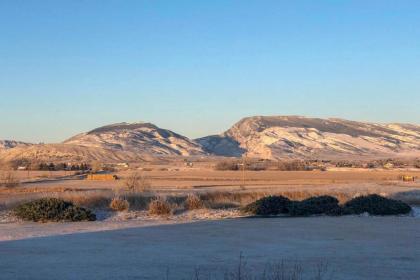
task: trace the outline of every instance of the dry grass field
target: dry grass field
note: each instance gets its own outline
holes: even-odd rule
[[[400,176],[408,174],[420,178],[420,171],[410,170],[383,170],[347,169],[328,171],[245,171],[216,171],[210,168],[182,168],[173,171],[166,167],[155,166],[147,171],[130,170],[114,173],[121,179],[114,181],[97,181],[85,180],[74,172],[54,171],[13,171],[13,176],[20,181],[20,185],[12,188],[0,187],[0,207],[5,208],[21,201],[25,201],[39,197],[57,196],[73,200],[86,206],[95,207],[98,199],[105,197],[109,199],[117,192],[126,192],[125,179],[136,173],[142,177],[142,184],[147,184],[148,193],[167,196],[186,195],[193,193],[200,194],[210,194],[219,198],[220,202],[245,204],[256,198],[268,194],[281,194],[294,199],[303,199],[313,195],[327,194],[335,196],[341,201],[363,194],[374,193],[390,196],[397,196],[401,199],[413,204],[420,204],[420,181],[414,182],[402,182]]]

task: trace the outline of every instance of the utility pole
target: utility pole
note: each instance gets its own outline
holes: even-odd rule
[[[246,171],[247,154],[249,149],[249,145],[248,140],[245,140],[245,151],[242,157],[242,185],[243,189],[245,187]],[[248,136],[250,136],[250,138],[252,138],[253,134],[252,134]]]
[[[244,135],[245,141],[245,152],[243,153],[242,160],[242,187],[245,187],[246,173],[246,167],[247,157],[249,149],[249,142],[254,138],[252,137],[256,136],[256,132],[255,131],[251,131],[248,136],[248,138],[247,139]]]
[[[242,187],[245,187],[245,172],[246,156],[246,151],[245,154],[245,158],[243,155],[242,160]]]

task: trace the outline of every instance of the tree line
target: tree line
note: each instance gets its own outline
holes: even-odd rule
[[[52,163],[39,163],[37,170],[44,171],[59,171],[63,170],[80,171],[86,171],[91,170],[91,166],[85,163],[77,164],[72,164],[70,165],[66,163],[61,163],[55,164],[51,162]]]

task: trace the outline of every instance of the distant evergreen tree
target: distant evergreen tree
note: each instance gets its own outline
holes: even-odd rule
[[[54,171],[55,170],[55,166],[54,163],[50,163],[48,166],[48,170],[50,171]]]
[[[44,171],[50,170],[49,169],[49,165],[48,165],[45,163],[40,163],[39,166],[39,170]]]
[[[67,164],[65,163],[61,163],[57,165],[56,165],[55,169],[58,170],[66,170],[67,168]]]

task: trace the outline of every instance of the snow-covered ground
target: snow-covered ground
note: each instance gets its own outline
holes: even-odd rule
[[[158,225],[173,224],[189,223],[201,221],[216,220],[220,220],[241,217],[238,209],[225,210],[199,209],[197,210],[184,212],[179,214],[165,217],[159,216],[152,216],[148,215],[147,211],[111,212],[107,211],[100,212],[96,212],[98,221],[92,222],[83,222],[73,223],[69,222],[55,223],[46,223],[24,222],[17,220],[10,211],[0,211],[0,241],[25,239],[29,238],[88,232],[93,232],[138,227]]]
[[[0,278],[7,279],[191,279],[196,268],[205,276],[212,272],[212,279],[223,279],[223,271],[235,269],[241,252],[249,268],[255,271],[262,271],[269,262],[279,262],[283,260],[296,260],[302,263],[304,270],[312,269],[316,263],[322,261],[327,264],[332,277],[327,279],[418,279],[420,272],[418,262],[420,255],[420,220],[412,217],[378,217],[348,216],[342,217],[281,218],[270,219],[248,218],[173,224],[173,221],[144,222],[135,219],[123,222],[111,222],[116,228],[108,228],[98,232],[89,232],[89,226],[107,222],[63,224],[22,224],[27,230],[37,228],[55,228],[68,229],[76,227],[85,232],[44,237],[0,242]],[[124,223],[131,224],[130,228],[117,229]],[[8,225],[0,224],[0,230],[3,234]]]
[[[165,217],[148,215],[147,211],[112,212],[108,211],[96,212],[98,221],[93,222],[71,223],[43,223],[23,222],[14,217],[10,211],[0,211],[0,241],[25,239],[29,238],[68,234],[87,232],[93,232],[128,228],[149,226],[171,224],[181,224],[215,220],[234,219],[243,217],[238,209],[219,210],[211,209],[199,209]],[[401,218],[409,218],[420,219],[420,206],[413,206],[413,210],[411,214],[407,216],[398,216]],[[370,217],[367,213],[356,217]]]
[[[413,209],[412,214],[415,218],[420,218],[420,206],[413,206],[412,209]]]

